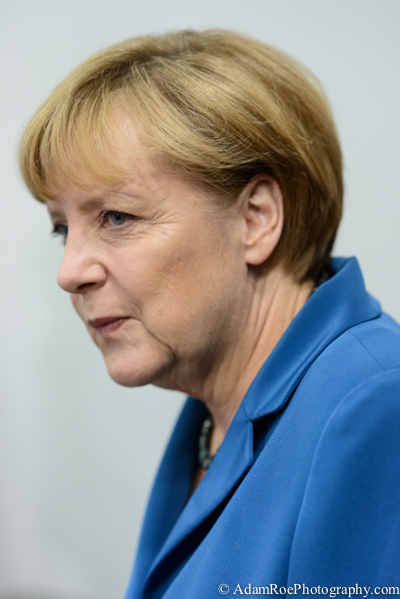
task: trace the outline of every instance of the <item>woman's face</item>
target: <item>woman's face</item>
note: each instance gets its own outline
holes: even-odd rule
[[[175,173],[155,167],[148,158],[135,161],[131,178],[124,186],[116,187],[93,184],[89,190],[71,190],[57,193],[57,200],[47,202],[55,231],[65,238],[65,254],[58,276],[58,284],[70,293],[74,307],[85,323],[92,338],[102,352],[110,375],[117,382],[129,387],[151,383],[166,387],[186,390],[195,379],[209,376],[222,360],[227,348],[238,341],[238,326],[246,299],[246,266],[242,248],[243,224],[237,207],[226,209],[218,208],[209,193]]]

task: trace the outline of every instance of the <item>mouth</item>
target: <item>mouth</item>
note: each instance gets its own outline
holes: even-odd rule
[[[90,320],[88,320],[88,324],[98,332],[102,337],[106,337],[110,335],[115,331],[121,327],[128,319],[128,317],[106,317]]]

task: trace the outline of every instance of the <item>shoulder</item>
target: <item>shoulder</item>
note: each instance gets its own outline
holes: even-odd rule
[[[335,395],[335,400],[332,405],[336,405],[346,398],[350,401],[349,395],[354,393],[353,402],[358,397],[367,393],[379,394],[379,388],[383,386],[392,388],[394,393],[399,393],[399,386],[398,374],[400,370],[400,326],[386,314],[382,314],[377,318],[357,325],[346,330],[327,346],[318,356],[305,374],[301,387],[305,386],[311,393],[315,388],[320,394],[322,388],[325,395]]]
[[[379,363],[382,368],[392,368],[400,365],[400,325],[385,313],[381,313],[378,317],[358,324],[346,330],[329,345],[325,350],[338,357],[345,348],[351,348],[352,351],[356,350],[355,358],[359,355],[368,354]]]
[[[400,367],[390,369],[386,369],[365,378],[342,398],[330,415],[321,434],[314,462],[314,469],[318,469],[323,464],[336,470],[341,467],[349,478],[366,469],[369,473],[367,479],[372,483],[388,469],[394,469],[398,473],[400,468]]]
[[[398,325],[386,316],[350,329],[329,346],[314,364],[316,376],[326,375],[325,393],[330,397],[335,397],[331,404],[332,409],[320,431],[309,473],[293,545],[291,573],[312,572],[309,580],[321,584],[322,580],[331,584],[340,579],[343,584],[353,584],[357,578],[371,584],[393,584],[398,578],[397,557],[400,553],[400,433],[400,334]]]
[[[378,318],[358,325],[346,331],[327,347],[316,360],[304,377],[302,395],[308,390],[318,389],[318,401],[330,404],[329,415],[321,432],[320,452],[324,444],[333,444],[328,451],[345,452],[344,439],[348,437],[348,442],[354,444],[366,437],[369,444],[374,443],[374,452],[380,441],[384,441],[387,450],[388,432],[393,431],[394,437],[393,442],[398,444],[400,440],[396,427],[400,425],[400,326],[385,314]],[[387,432],[384,440],[383,431]],[[368,454],[370,449],[364,449]]]
[[[353,336],[358,343],[360,353],[363,350],[369,354],[380,366],[382,370],[390,369],[400,367],[400,326],[390,317],[383,313],[380,317],[360,324],[352,328],[347,331],[347,336]]]

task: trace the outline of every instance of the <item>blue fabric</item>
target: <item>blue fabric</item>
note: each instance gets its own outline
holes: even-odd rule
[[[196,463],[197,438],[207,410],[199,401],[188,398],[170,441],[156,478],[145,518],[135,566],[125,599],[210,599],[221,596],[219,585],[229,585],[227,596],[240,595],[237,584],[242,591],[275,584],[287,588],[297,584],[311,586],[400,586],[400,327],[380,310],[380,305],[366,292],[357,260],[332,260],[333,277],[319,287],[293,321],[261,369],[246,395],[210,468],[193,495],[187,500]]]

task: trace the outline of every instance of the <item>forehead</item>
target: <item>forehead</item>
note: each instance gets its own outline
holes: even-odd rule
[[[196,205],[209,208],[222,206],[215,192],[175,169],[147,156],[129,156],[120,152],[120,160],[126,172],[125,179],[117,183],[109,183],[96,178],[90,173],[80,173],[79,185],[72,184],[62,179],[58,181],[57,186],[50,189],[52,198],[45,201],[52,218],[56,218],[73,209],[86,213],[106,208],[124,211],[127,202],[135,208],[159,208],[192,209]]]
[[[75,162],[74,175],[57,167],[49,178],[48,196],[45,200],[48,206],[55,206],[69,198],[79,199],[89,205],[95,206],[101,198],[118,193],[128,186],[133,189],[154,189],[157,185],[157,181],[162,174],[163,169],[150,158],[137,152],[131,155],[121,149],[110,150],[108,169],[97,169],[88,167],[77,158]]]

